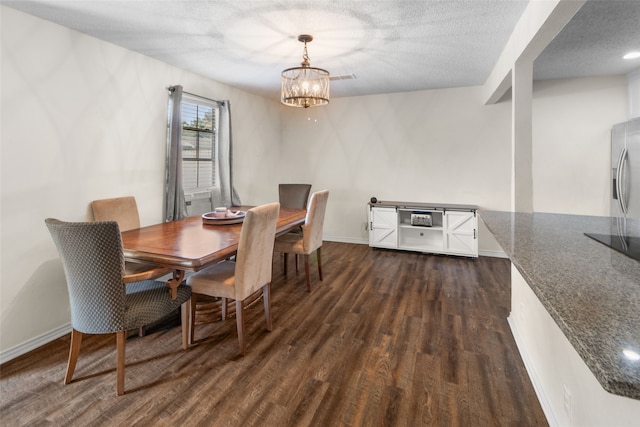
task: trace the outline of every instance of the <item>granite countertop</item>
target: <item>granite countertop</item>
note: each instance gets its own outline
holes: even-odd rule
[[[640,400],[640,360],[633,360],[624,354],[625,350],[640,354],[640,262],[608,247],[584,235],[585,232],[604,234],[614,233],[619,226],[614,218],[540,213],[517,213],[480,210],[480,217],[570,342],[604,389],[611,393]],[[640,219],[626,219],[627,235],[640,236]]]

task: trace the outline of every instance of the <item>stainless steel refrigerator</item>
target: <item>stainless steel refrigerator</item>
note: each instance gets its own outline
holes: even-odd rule
[[[611,136],[612,153],[611,160],[611,167],[612,173],[611,178],[612,188],[611,211],[611,233],[607,234],[585,232],[584,234],[640,262],[640,117],[623,123],[613,126]]]
[[[612,185],[611,216],[625,218],[640,218],[640,117],[626,122],[613,126],[611,136],[612,151],[611,162],[612,175],[611,179]]]

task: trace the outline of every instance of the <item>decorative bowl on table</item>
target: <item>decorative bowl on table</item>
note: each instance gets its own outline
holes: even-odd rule
[[[220,212],[208,212],[202,215],[203,224],[208,225],[225,225],[242,223],[246,215],[245,211],[238,210],[236,211],[229,209],[224,216],[220,216]]]

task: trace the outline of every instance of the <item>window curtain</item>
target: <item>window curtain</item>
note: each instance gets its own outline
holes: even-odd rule
[[[168,112],[168,130],[167,153],[165,180],[165,186],[164,217],[165,221],[169,221],[183,219],[186,215],[186,208],[182,176],[182,146],[181,142],[182,128],[182,86],[173,86],[168,88],[169,93]]]
[[[233,185],[232,168],[233,159],[232,152],[232,131],[231,120],[230,101],[227,100],[220,103],[218,131],[218,155],[219,187],[213,190],[211,195],[212,207],[224,206],[228,207],[241,205],[240,199]]]
[[[182,128],[182,120],[181,107],[183,90],[181,86],[176,85],[168,88],[169,92],[169,116],[165,190],[164,219],[168,221],[183,219],[187,214],[182,176],[182,146],[181,142]],[[232,144],[231,125],[230,102],[228,101],[219,102],[219,117],[217,141],[218,175],[219,185],[211,190],[211,210],[216,207],[223,206],[229,207],[242,205],[240,199],[233,186],[232,173]]]

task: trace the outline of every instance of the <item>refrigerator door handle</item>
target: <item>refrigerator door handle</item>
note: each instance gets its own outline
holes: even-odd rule
[[[627,208],[626,197],[624,193],[625,189],[626,173],[626,165],[627,149],[626,147],[622,149],[620,156],[618,160],[617,169],[616,185],[617,189],[618,201],[621,211],[625,216],[627,213]]]

